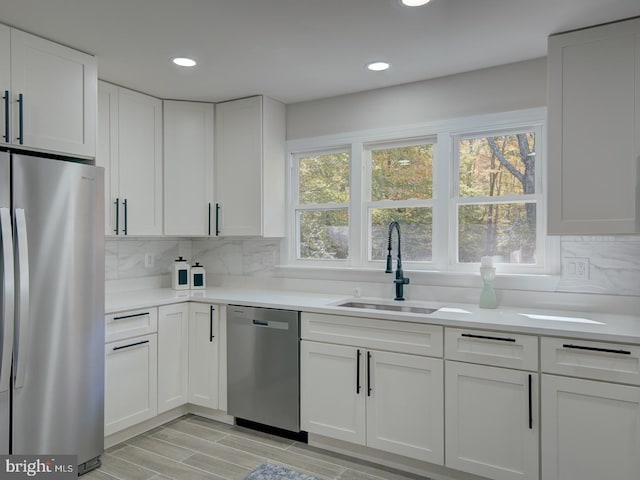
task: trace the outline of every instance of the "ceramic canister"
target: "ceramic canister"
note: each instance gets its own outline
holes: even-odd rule
[[[173,268],[172,283],[173,289],[178,290],[184,290],[190,288],[190,267],[187,261],[183,257],[179,257],[174,263]]]

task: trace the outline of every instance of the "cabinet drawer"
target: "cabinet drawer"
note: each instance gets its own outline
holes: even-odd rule
[[[442,357],[443,328],[439,326],[405,322],[345,316],[309,313],[302,312],[301,317],[301,335],[303,339],[336,344],[356,346],[396,352],[438,357]]]
[[[528,370],[538,370],[538,336],[516,334],[492,331],[482,331],[478,330],[445,328],[445,357],[448,359],[481,364]]]
[[[543,338],[541,340],[541,371],[548,373],[552,373],[592,379],[640,385],[640,347],[632,345],[586,341],[573,339],[559,338]]]
[[[157,330],[157,308],[153,308],[127,311],[106,315],[105,320],[106,320],[105,341],[108,342],[156,332]]]

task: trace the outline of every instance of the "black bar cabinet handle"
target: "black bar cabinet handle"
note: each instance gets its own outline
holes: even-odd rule
[[[625,355],[631,355],[631,351],[619,349],[620,350],[612,349],[602,348],[577,345],[569,344],[563,344],[563,348],[572,349],[584,350],[589,351],[618,354]]]
[[[219,236],[220,232],[219,225],[219,218],[220,208],[221,208],[219,203],[216,203],[216,215],[215,226],[216,236]]]
[[[128,203],[127,199],[123,199],[124,213],[124,223],[123,234],[126,235],[128,234]]]
[[[210,308],[210,342],[213,342],[213,340],[215,337],[215,335],[213,333],[213,320],[215,308],[212,305]]]
[[[372,356],[370,352],[367,352],[367,396],[371,396],[372,389],[371,386],[370,369],[371,371],[370,364],[371,358]]]
[[[529,429],[533,429],[533,417],[532,394],[532,376],[530,373],[528,376],[528,423]]]
[[[114,352],[115,351],[119,350],[136,346],[144,344],[149,343],[149,340],[146,340],[142,341],[126,345],[123,346],[113,347]]]
[[[356,394],[359,394],[360,392],[361,387],[360,382],[360,368],[361,350],[357,348],[357,359],[356,380]]]
[[[3,98],[4,102],[5,131],[4,138],[8,144],[10,142],[10,138],[9,127],[10,123],[9,112],[9,107],[10,99],[8,90],[5,89]]]
[[[119,198],[116,198],[115,203],[114,201],[116,214],[115,217],[115,221],[116,227],[114,230],[115,234],[119,236]]]
[[[21,92],[18,96],[19,112],[19,135],[17,138],[20,144],[22,145],[23,143],[23,119],[24,107],[23,109],[24,103],[23,95]]]
[[[474,334],[462,333],[461,336],[464,337],[480,339],[491,340],[509,342],[516,342],[515,338],[501,337],[490,336],[478,335]]]
[[[133,318],[147,316],[149,315],[149,312],[143,312],[145,313],[140,313],[127,315],[115,317],[113,318],[114,322],[116,320],[120,320]]]
[[[210,201],[208,204],[208,235],[211,236],[211,231],[212,221],[211,223],[212,217],[212,205]]]

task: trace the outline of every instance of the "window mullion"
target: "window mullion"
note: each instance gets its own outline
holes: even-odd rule
[[[450,220],[449,205],[451,196],[450,187],[452,184],[450,177],[452,170],[450,165],[451,151],[451,140],[449,135],[445,133],[439,133],[437,137],[437,142],[434,147],[433,176],[433,184],[434,188],[433,195],[433,264],[436,269],[441,270],[446,270],[448,266],[449,250],[453,242],[449,237],[450,235],[449,228]]]
[[[354,142],[351,146],[350,196],[349,219],[349,264],[353,266],[363,264],[363,235],[364,231],[363,214],[363,183],[366,178],[363,168],[365,163],[364,158],[363,146],[361,142]]]

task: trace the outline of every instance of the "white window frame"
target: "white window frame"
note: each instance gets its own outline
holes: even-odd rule
[[[547,216],[546,181],[546,107],[459,118],[408,127],[392,127],[287,141],[287,155],[289,163],[287,196],[288,206],[288,235],[285,241],[289,266],[294,267],[376,270],[381,269],[381,261],[369,261],[369,222],[367,217],[370,205],[371,166],[367,159],[367,149],[390,145],[415,144],[425,140],[433,143],[433,227],[432,262],[403,262],[404,270],[442,273],[478,273],[479,263],[459,264],[457,260],[457,204],[454,193],[458,188],[458,168],[454,153],[454,140],[462,136],[500,134],[534,130],[536,134],[536,168],[537,238],[540,243],[537,247],[538,265],[497,264],[497,273],[533,275],[557,275],[560,271],[560,237],[546,235]],[[349,255],[347,260],[314,260],[297,258],[296,212],[300,206],[298,202],[298,159],[305,156],[347,151],[351,153],[349,219]],[[489,197],[496,203],[511,199],[507,197]]]
[[[496,269],[502,273],[543,273],[545,269],[547,247],[545,239],[546,223],[546,207],[545,188],[543,175],[544,155],[546,151],[543,122],[533,122],[528,125],[515,125],[497,129],[477,129],[460,132],[451,135],[451,151],[452,163],[451,176],[452,182],[449,215],[449,236],[452,246],[449,250],[449,270],[465,272],[474,272],[478,270],[479,262],[471,263],[458,263],[459,241],[459,205],[489,205],[521,203],[536,203],[536,256],[537,262],[533,264],[520,264],[500,263],[496,265]],[[497,197],[484,196],[474,197],[460,197],[459,167],[460,162],[457,144],[461,139],[490,137],[515,134],[533,132],[535,136],[535,194],[505,195]]]
[[[362,247],[361,264],[368,267],[377,268],[384,264],[386,260],[371,260],[372,237],[371,226],[371,209],[419,208],[424,207],[432,209],[432,231],[435,230],[435,213],[434,208],[436,159],[437,151],[437,135],[430,135],[421,137],[400,139],[391,141],[371,142],[363,145],[363,169],[364,173],[362,211],[362,220],[364,228],[362,235]],[[388,200],[372,201],[372,182],[373,172],[371,152],[374,150],[395,148],[420,145],[431,144],[433,149],[432,190],[432,198],[428,199]],[[426,261],[410,261],[403,258],[403,268],[421,270],[434,268],[433,258],[434,254],[432,241],[432,260]],[[395,242],[393,253],[395,259],[395,246]]]
[[[289,191],[291,195],[291,203],[293,206],[293,214],[289,216],[289,236],[293,249],[290,249],[289,256],[290,262],[309,265],[322,265],[327,266],[328,262],[331,266],[347,266],[351,263],[350,258],[352,254],[351,243],[351,204],[353,203],[352,194],[352,158],[350,145],[330,148],[291,153],[289,157],[291,161],[291,179]],[[300,159],[312,156],[317,156],[335,154],[347,152],[350,156],[349,180],[350,194],[348,203],[329,202],[320,204],[314,203],[301,204],[299,194],[299,173]],[[348,255],[346,259],[308,259],[300,258],[300,242],[299,244],[300,232],[298,218],[298,212],[313,211],[341,210],[346,208],[349,225],[349,242]]]

